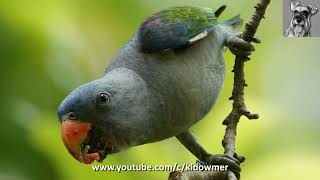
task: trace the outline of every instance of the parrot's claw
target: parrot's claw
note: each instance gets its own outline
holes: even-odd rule
[[[262,42],[261,41],[258,37],[254,35],[255,36],[247,36],[245,39],[247,38],[249,41],[249,42],[253,42],[258,44]],[[238,32],[240,33],[237,33],[234,35],[242,39],[244,38],[244,36],[243,32]]]
[[[250,41],[258,44],[262,42],[261,41],[257,36],[249,36]]]
[[[252,45],[248,42],[242,39],[243,33],[238,33],[231,36],[231,37],[227,39],[226,45],[230,50],[231,52],[237,56],[242,56],[247,58],[245,59],[249,59],[246,57],[250,56],[253,51],[255,51],[255,49],[253,45]],[[253,36],[255,37],[249,37],[251,41],[255,43],[260,43],[261,42],[258,37]]]
[[[232,157],[228,155],[222,154],[218,154],[214,155],[210,154],[204,159],[204,163],[212,165],[226,165],[228,166],[228,170],[230,170],[238,174],[241,170],[240,165],[240,161],[236,158]]]
[[[231,48],[229,48],[231,52],[235,55],[241,55],[239,56],[249,57],[250,56],[252,52],[250,51],[246,51],[242,49],[235,47]]]

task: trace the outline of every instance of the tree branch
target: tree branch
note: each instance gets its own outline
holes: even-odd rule
[[[237,132],[237,125],[241,117],[241,116],[245,116],[249,119],[257,119],[259,118],[258,114],[253,114],[248,110],[244,101],[244,87],[247,86],[244,76],[244,64],[247,59],[241,56],[236,56],[235,61],[234,70],[234,81],[232,95],[231,99],[233,100],[233,106],[232,110],[228,116],[227,116],[223,122],[223,124],[227,126],[225,134],[223,139],[222,144],[224,148],[224,154],[228,154],[228,155],[237,157],[241,161],[239,162],[244,162],[245,158],[237,155],[235,147],[235,140]],[[246,23],[244,33],[243,31],[242,37],[245,41],[250,42],[252,38],[255,34],[262,18],[263,18],[267,7],[271,0],[261,0],[255,7],[256,11],[255,12],[248,23]],[[229,171],[228,176],[228,180],[237,180],[237,179],[233,172]]]
[[[171,172],[169,176],[169,180],[227,180],[228,172],[229,171],[188,171],[184,172],[174,171],[176,172]]]
[[[234,80],[233,87],[232,96],[229,100],[233,100],[233,106],[232,110],[227,117],[223,120],[223,125],[226,125],[226,129],[222,144],[224,148],[224,154],[237,157],[241,163],[244,162],[245,158],[236,154],[235,141],[236,136],[237,132],[237,125],[241,117],[241,116],[245,116],[249,119],[257,119],[259,118],[258,114],[253,114],[248,110],[244,101],[244,87],[247,86],[244,75],[244,64],[248,58],[240,56],[236,56],[235,60],[234,69]],[[231,171],[226,172],[224,171],[218,171],[214,172],[206,171],[193,171],[189,172],[174,172],[170,174],[169,179],[176,180],[190,180],[194,179],[201,180],[235,180],[239,179],[240,174],[235,173]],[[261,21],[264,16],[266,9],[269,4],[271,0],[260,0],[255,7],[255,12],[248,23],[246,23],[244,33],[243,31],[242,37],[245,41],[250,42],[254,36]]]

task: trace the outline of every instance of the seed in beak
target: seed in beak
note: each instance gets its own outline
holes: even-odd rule
[[[82,154],[87,154],[90,149],[90,145],[85,145],[84,149],[83,150]]]

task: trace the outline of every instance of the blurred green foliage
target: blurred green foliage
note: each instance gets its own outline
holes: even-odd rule
[[[0,1],[0,83],[0,110],[2,122],[0,129],[0,179],[12,180],[73,179],[88,179],[92,180],[105,179],[166,179],[169,172],[93,172],[91,167],[77,162],[67,152],[60,139],[60,127],[55,113],[59,104],[70,91],[81,84],[101,76],[112,55],[128,40],[143,19],[153,12],[170,6],[181,5],[191,5],[215,8],[224,3],[229,7],[220,19],[227,19],[239,13],[247,21],[253,11],[254,0],[245,1],[177,0],[164,0],[160,1],[138,0],[105,1],[101,0],[85,1],[76,1],[48,0],[44,1],[30,0],[24,1],[13,0],[9,1]],[[318,51],[319,39],[312,38],[298,39],[287,39],[282,37],[282,1],[272,1],[265,18],[257,32],[263,43],[257,46],[251,62],[247,63],[246,70],[247,81],[250,86],[246,90],[246,98],[249,108],[260,113],[261,118],[257,121],[241,120],[237,142],[238,152],[248,158],[243,167],[243,180],[260,179],[320,179],[319,170],[320,130],[319,132],[320,103],[318,93],[320,89]],[[133,148],[109,157],[103,164],[170,164],[187,162],[192,163],[196,160],[175,138],[164,141]],[[224,88],[216,107],[199,123],[193,128],[201,143],[212,152],[222,153],[221,141],[225,128],[220,124],[231,108],[231,103],[227,99],[231,92],[233,56],[227,51],[226,56],[228,73]]]

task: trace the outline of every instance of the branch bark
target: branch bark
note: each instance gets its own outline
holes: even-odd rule
[[[223,120],[223,125],[226,125],[226,129],[222,144],[224,148],[224,153],[234,157],[238,158],[241,163],[244,162],[245,158],[236,154],[235,141],[236,136],[237,132],[237,125],[241,117],[241,116],[245,116],[249,119],[257,119],[259,118],[258,114],[253,114],[248,110],[244,101],[244,87],[247,86],[245,79],[244,68],[244,64],[248,59],[245,57],[240,56],[236,56],[235,60],[234,69],[234,79],[232,95],[230,100],[233,100],[233,106],[231,111],[227,117]],[[210,171],[191,171],[189,172],[174,172],[170,173],[169,180],[191,180],[195,179],[200,180],[237,180],[240,178],[240,174],[236,174],[231,171],[218,171],[214,172]],[[264,16],[266,9],[269,4],[271,0],[260,0],[255,7],[255,11],[250,20],[245,26],[245,29],[242,35],[242,37],[245,41],[250,42],[254,36],[261,21]]]

